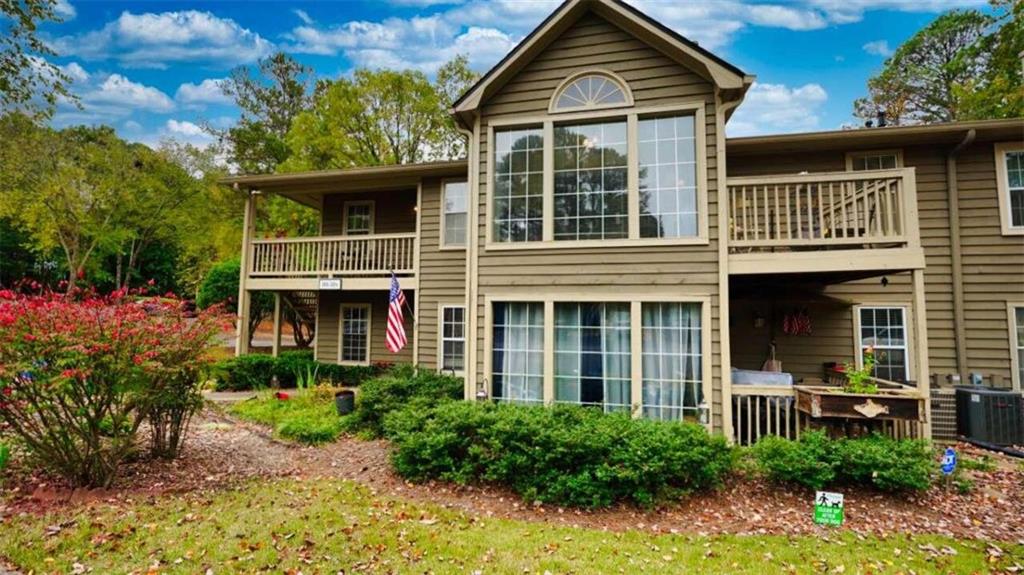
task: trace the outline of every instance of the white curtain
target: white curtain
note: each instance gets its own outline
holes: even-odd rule
[[[657,419],[680,420],[686,416],[699,417],[699,406],[702,400],[701,369],[701,306],[696,303],[645,303],[642,307],[642,334],[643,408],[645,416]]]
[[[543,401],[543,303],[494,303],[493,357],[493,392],[495,398],[516,402],[535,403]]]

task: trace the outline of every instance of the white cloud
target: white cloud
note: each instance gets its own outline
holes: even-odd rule
[[[205,79],[198,84],[188,83],[184,83],[180,85],[175,94],[175,100],[188,106],[195,107],[202,107],[206,104],[229,104],[233,102],[232,98],[224,94],[221,88],[221,84],[226,79]]]
[[[812,82],[796,88],[790,88],[782,84],[755,83],[750,88],[743,103],[739,107],[727,125],[728,136],[742,136],[759,134],[806,131],[819,129],[819,111],[828,98],[826,91],[818,84]]]
[[[157,88],[134,82],[119,74],[111,74],[94,88],[80,95],[83,103],[88,108],[91,104],[100,107],[123,107],[125,112],[129,113],[134,110],[141,110],[153,112],[171,112],[175,107],[173,100]]]
[[[220,18],[209,12],[189,11],[134,14],[126,11],[100,29],[74,36],[64,36],[51,42],[59,54],[74,56],[87,60],[114,60],[126,67],[164,68],[175,62],[203,63],[224,67],[251,62],[270,53],[273,49],[273,44],[230,19]]]
[[[192,138],[199,137],[205,137],[209,138],[209,136],[201,127],[194,123],[186,120],[181,120],[169,119],[166,123],[166,128],[168,132]]]
[[[314,20],[308,15],[308,13],[303,10],[299,9],[293,9],[293,13],[305,24],[308,25],[313,24]]]
[[[137,133],[143,129],[142,125],[138,122],[133,120],[128,120],[124,122],[123,126],[125,130],[130,132]]]
[[[959,7],[981,7],[987,5],[987,0],[803,0],[808,7],[822,11],[829,21],[839,24],[844,24],[861,21],[866,12],[878,10],[887,10],[903,12],[936,13]]]
[[[76,18],[77,12],[74,6],[67,0],[58,0],[53,7],[54,13],[58,16],[65,22],[71,21]]]
[[[893,51],[886,40],[877,40],[866,43],[862,46],[863,50],[869,54],[878,56],[887,57],[892,56]]]
[[[64,66],[59,66],[62,72],[72,80],[72,82],[77,82],[79,83],[88,81],[90,76],[81,65],[75,62],[72,62]]]

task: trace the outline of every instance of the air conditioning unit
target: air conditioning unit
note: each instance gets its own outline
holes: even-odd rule
[[[1024,445],[1024,396],[1019,392],[986,388],[975,386],[957,386],[956,394],[957,434],[968,439],[1001,446],[1014,445]]]

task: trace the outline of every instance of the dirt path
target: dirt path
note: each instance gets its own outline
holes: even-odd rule
[[[196,422],[185,453],[179,461],[168,463],[142,462],[130,465],[113,490],[98,492],[69,492],[31,477],[16,482],[21,486],[0,515],[57,506],[73,501],[154,495],[169,492],[221,489],[245,480],[261,478],[341,478],[361,482],[380,494],[429,502],[483,516],[550,522],[613,530],[633,529],[700,534],[732,533],[745,534],[819,534],[825,532],[811,521],[812,492],[792,490],[745,478],[732,479],[721,491],[696,495],[675,505],[648,511],[625,506],[591,512],[528,504],[506,489],[491,487],[461,487],[443,483],[409,484],[390,471],[387,442],[344,438],[333,444],[315,448],[299,446],[273,439],[266,428],[233,419],[214,410],[207,410]],[[892,496],[863,490],[846,490],[846,527],[862,534],[926,533],[1024,544],[1024,470],[1018,461],[999,456],[996,471],[972,472],[976,487],[969,495],[936,487],[925,494]],[[971,452],[974,448],[960,445],[961,452]]]

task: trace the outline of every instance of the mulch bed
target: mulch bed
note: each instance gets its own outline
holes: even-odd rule
[[[491,486],[460,486],[442,483],[409,484],[394,474],[388,464],[388,442],[345,438],[323,447],[304,447],[274,439],[267,428],[233,419],[211,408],[196,420],[183,457],[173,462],[144,461],[129,464],[111,490],[87,491],[65,489],[59,482],[37,475],[15,473],[4,488],[10,492],[0,504],[0,517],[26,512],[40,512],[66,505],[97,499],[109,502],[172,493],[223,489],[253,479],[330,477],[359,481],[378,494],[412,499],[458,509],[474,515],[547,522],[609,530],[637,529],[663,533],[714,534],[824,534],[829,531],[811,522],[813,492],[801,489],[792,489],[745,477],[733,477],[721,490],[693,495],[675,504],[648,511],[625,505],[592,512],[530,504],[507,489]],[[1024,469],[1018,460],[963,444],[956,446],[961,457],[988,454],[997,467],[992,471],[966,471],[976,486],[968,495],[938,486],[922,494],[890,495],[863,489],[844,489],[846,528],[862,534],[891,535],[895,533],[930,534],[1024,544]]]

